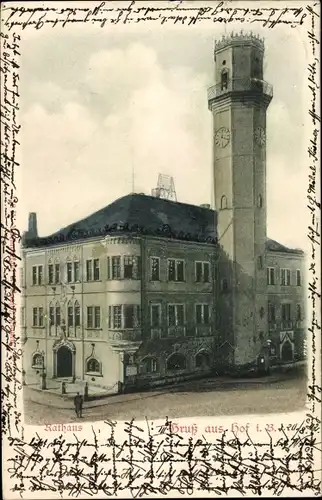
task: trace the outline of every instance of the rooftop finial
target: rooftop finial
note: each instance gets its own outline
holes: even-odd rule
[[[233,31],[228,35],[222,35],[220,39],[215,42],[215,50],[219,50],[231,44],[235,45],[236,44],[248,44],[250,43],[255,45],[262,50],[264,50],[264,39],[259,36],[259,34],[256,34],[251,31],[246,34],[243,29],[241,31],[237,33]]]

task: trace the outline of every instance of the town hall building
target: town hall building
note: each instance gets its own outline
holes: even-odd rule
[[[305,263],[303,251],[286,247],[267,237],[266,164],[266,112],[273,95],[272,87],[263,80],[264,42],[255,35],[226,36],[215,44],[215,83],[208,90],[208,105],[213,117],[213,171],[216,209],[171,201],[160,197],[133,193],[120,198],[101,210],[47,237],[38,237],[36,214],[30,214],[28,231],[24,234],[23,249],[21,329],[24,348],[23,368],[29,380],[45,371],[47,377],[62,380],[72,380],[99,386],[110,392],[138,389],[210,374],[243,372],[252,368],[264,372],[273,364],[301,360],[304,356],[305,330],[304,273]]]

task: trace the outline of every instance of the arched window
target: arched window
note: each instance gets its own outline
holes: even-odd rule
[[[222,209],[227,209],[227,198],[224,194],[221,198],[220,207]]]
[[[157,359],[153,357],[147,357],[142,360],[141,365],[142,373],[155,373],[159,371],[159,364]]]
[[[80,266],[79,257],[75,255],[73,258],[73,278],[74,282],[79,282],[80,280]]]
[[[197,353],[195,360],[196,366],[196,368],[200,368],[205,369],[210,368],[210,356],[208,352],[206,351],[199,351],[201,352]]]
[[[228,88],[228,70],[225,68],[224,68],[221,73],[221,90],[227,90]]]
[[[76,300],[74,304],[74,323],[75,327],[79,327],[80,325],[80,306],[77,300]]]
[[[43,355],[39,353],[35,353],[32,358],[32,367],[36,368],[38,369],[43,367],[44,365]]]
[[[54,267],[53,260],[50,258],[47,265],[48,267],[47,275],[48,279],[48,284],[54,284]]]
[[[92,373],[99,373],[101,372],[100,368],[100,364],[98,360],[95,358],[89,358],[91,359],[87,360],[86,367],[86,371]]]
[[[69,301],[67,305],[67,326],[68,328],[73,327],[74,323],[74,309],[72,301]]]
[[[72,261],[70,257],[68,257],[66,263],[66,279],[67,283],[72,283],[73,281],[73,265]]]
[[[258,208],[262,208],[263,204],[263,202],[262,195],[258,195],[258,201],[257,199],[258,203]]]
[[[291,342],[287,340],[283,345],[281,355],[283,361],[285,362],[289,362],[293,360],[293,352]]]
[[[61,282],[60,269],[60,261],[57,257],[55,260],[54,267],[54,284],[59,284]]]
[[[184,370],[186,367],[186,359],[184,355],[178,353],[174,353],[168,358],[167,363],[167,370]]]

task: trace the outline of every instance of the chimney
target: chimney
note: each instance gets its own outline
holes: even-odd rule
[[[37,222],[37,214],[33,212],[29,214],[28,229],[28,236],[29,238],[33,238],[38,237]]]

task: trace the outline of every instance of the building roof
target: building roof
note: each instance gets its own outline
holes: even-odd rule
[[[69,243],[77,240],[112,234],[122,234],[126,233],[151,235],[188,241],[216,243],[217,233],[217,215],[215,211],[205,206],[199,206],[178,202],[141,194],[129,194],[116,200],[102,209],[46,237],[29,238],[27,232],[24,239],[24,247],[37,247],[50,246],[60,243]],[[267,250],[272,251],[290,253],[304,253],[300,250],[288,248],[273,240],[267,239]]]
[[[266,246],[267,250],[274,252],[291,253],[300,254],[304,254],[303,250],[296,248],[290,248],[285,246],[274,240],[270,239],[267,240],[267,244]]]
[[[26,234],[25,247],[46,246],[102,235],[124,233],[155,235],[191,241],[215,243],[216,212],[208,208],[168,200],[142,194],[130,194],[118,199],[102,209],[87,217],[66,227],[47,237],[30,238]]]

